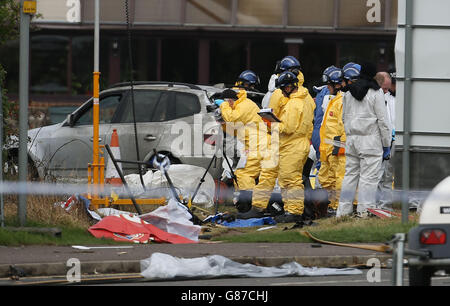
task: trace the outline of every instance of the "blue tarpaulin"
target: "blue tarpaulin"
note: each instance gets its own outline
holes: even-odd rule
[[[264,217],[262,218],[241,219],[236,219],[236,220],[232,222],[228,222],[224,221],[219,224],[229,227],[251,227],[256,226],[269,225],[276,224],[275,220],[271,217]]]

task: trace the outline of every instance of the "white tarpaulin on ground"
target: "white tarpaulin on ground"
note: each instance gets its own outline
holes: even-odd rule
[[[116,216],[124,214],[135,216],[137,216],[137,213],[135,213],[127,211],[123,211],[119,210],[109,207],[105,208],[101,208],[97,209],[97,212],[103,217],[116,215]]]
[[[178,277],[185,278],[195,277],[196,278],[202,277],[206,278],[225,277],[272,277],[295,276],[314,276],[337,275],[349,275],[362,274],[362,271],[352,268],[337,269],[331,268],[304,267],[296,262],[286,263],[279,267],[264,267],[251,264],[241,264],[219,255],[214,255],[196,258],[178,258],[167,254],[159,253],[153,253],[151,257],[140,261],[141,269],[141,275],[147,279],[170,279]]]
[[[171,198],[172,194],[166,178],[160,170],[153,173],[150,169],[143,177],[143,180],[147,190],[148,191],[144,192],[142,186],[140,178],[138,174],[132,174],[125,176],[125,179],[135,197],[162,197]],[[184,199],[188,199],[192,197],[200,181],[206,170],[204,168],[191,165],[181,164],[174,164],[169,167],[168,174],[175,188],[180,196]],[[211,175],[207,173],[201,186],[193,201],[194,204],[203,206],[204,207],[210,207],[214,205],[215,185],[214,181]]]
[[[138,216],[143,220],[169,233],[176,234],[197,242],[201,230],[201,226],[195,225],[190,221],[192,217],[185,206],[173,199],[170,199],[167,205],[162,206],[149,213]]]
[[[124,177],[134,197],[135,196],[139,196],[144,191],[142,185],[141,181],[140,176],[139,174],[129,174]],[[144,175],[143,173],[143,181],[146,188],[150,187],[152,183],[153,176],[153,172],[152,170],[148,170]]]

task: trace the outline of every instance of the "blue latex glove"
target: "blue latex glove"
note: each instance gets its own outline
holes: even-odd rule
[[[393,129],[392,134],[392,141],[395,141],[395,129]]]
[[[222,99],[217,99],[214,101],[217,106],[219,106],[224,102],[226,102]]]
[[[383,147],[383,160],[388,160],[390,159],[390,155],[391,149],[390,147]]]

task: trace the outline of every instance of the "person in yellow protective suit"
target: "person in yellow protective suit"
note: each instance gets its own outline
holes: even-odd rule
[[[319,148],[321,165],[318,176],[321,186],[328,191],[329,198],[329,215],[335,215],[339,202],[340,192],[345,172],[345,133],[342,110],[343,110],[343,97],[340,90],[343,85],[343,71],[335,66],[331,66],[324,70],[323,77],[323,81],[327,84],[329,92],[334,97],[329,101],[325,111],[320,131],[320,144]]]
[[[275,186],[278,175],[279,169],[278,165],[279,161],[279,135],[276,131],[270,134],[269,145],[267,152],[268,153],[262,162],[261,167],[261,171],[258,183],[253,190],[252,201],[252,213],[248,214],[248,216],[241,216],[241,218],[253,218],[262,215],[266,210],[273,190]],[[284,96],[280,89],[277,89],[271,94],[269,106],[272,110],[273,114],[278,118],[280,118],[281,110],[281,105],[287,102],[288,98]],[[272,124],[266,122],[269,126],[269,131]]]
[[[278,165],[279,159],[279,136],[276,132],[271,134],[270,145],[270,151],[271,156],[265,159],[262,164],[262,168],[259,181],[253,192],[252,205],[256,209],[261,210],[265,209],[268,204],[274,187],[279,174],[279,169]],[[315,105],[314,101],[308,92],[306,88],[303,87],[304,77],[300,70],[300,65],[295,58],[288,56],[281,61],[282,68],[286,71],[290,71],[297,75],[297,85],[298,91],[302,93],[304,97],[304,101],[308,104],[308,109],[314,111]],[[280,118],[282,106],[287,103],[288,99],[280,88],[279,88],[272,92],[270,99],[269,108],[271,108],[276,117]],[[308,132],[308,139],[311,138],[313,127],[311,118],[311,128]]]
[[[265,192],[271,192],[275,183],[274,179],[278,178],[281,189],[284,202],[284,214],[275,217],[276,223],[284,223],[302,221],[303,219],[302,215],[304,210],[304,189],[303,184],[302,171],[310,150],[310,142],[313,126],[312,120],[314,109],[314,103],[306,88],[298,86],[299,80],[294,73],[288,71],[282,72],[276,82],[285,98],[280,99],[279,118],[281,122],[271,124],[272,134],[279,134],[279,160],[276,166],[266,169],[263,162],[263,170],[258,184],[253,192],[257,194],[257,190]],[[270,153],[274,153],[272,141]]]
[[[286,101],[284,98],[281,105],[280,118],[281,122],[272,128],[278,129],[279,137],[279,168],[278,177],[284,203],[285,214],[275,217],[275,221],[279,223],[295,222],[303,220],[304,204],[304,190],[302,173],[304,165],[308,157],[310,149],[310,143],[313,127],[313,121],[314,103],[306,88],[297,86],[299,81],[295,74],[289,71],[282,73],[278,79],[278,84],[284,95],[290,99]]]
[[[251,208],[251,194],[261,170],[261,162],[267,142],[267,128],[262,119],[258,114],[260,110],[258,106],[251,100],[247,98],[246,90],[241,90],[237,93],[231,89],[227,89],[222,92],[222,100],[216,100],[215,102],[220,108],[222,117],[226,124],[226,132],[233,135],[235,131],[237,138],[244,146],[244,152],[240,159],[235,172],[237,182],[236,189],[239,189],[239,203],[238,210],[244,212]]]

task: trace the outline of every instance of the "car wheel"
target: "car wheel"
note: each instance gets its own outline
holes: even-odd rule
[[[432,267],[418,266],[411,266],[413,267],[409,267],[409,282],[410,286],[430,286],[431,284],[431,278],[433,274],[433,270]]]

